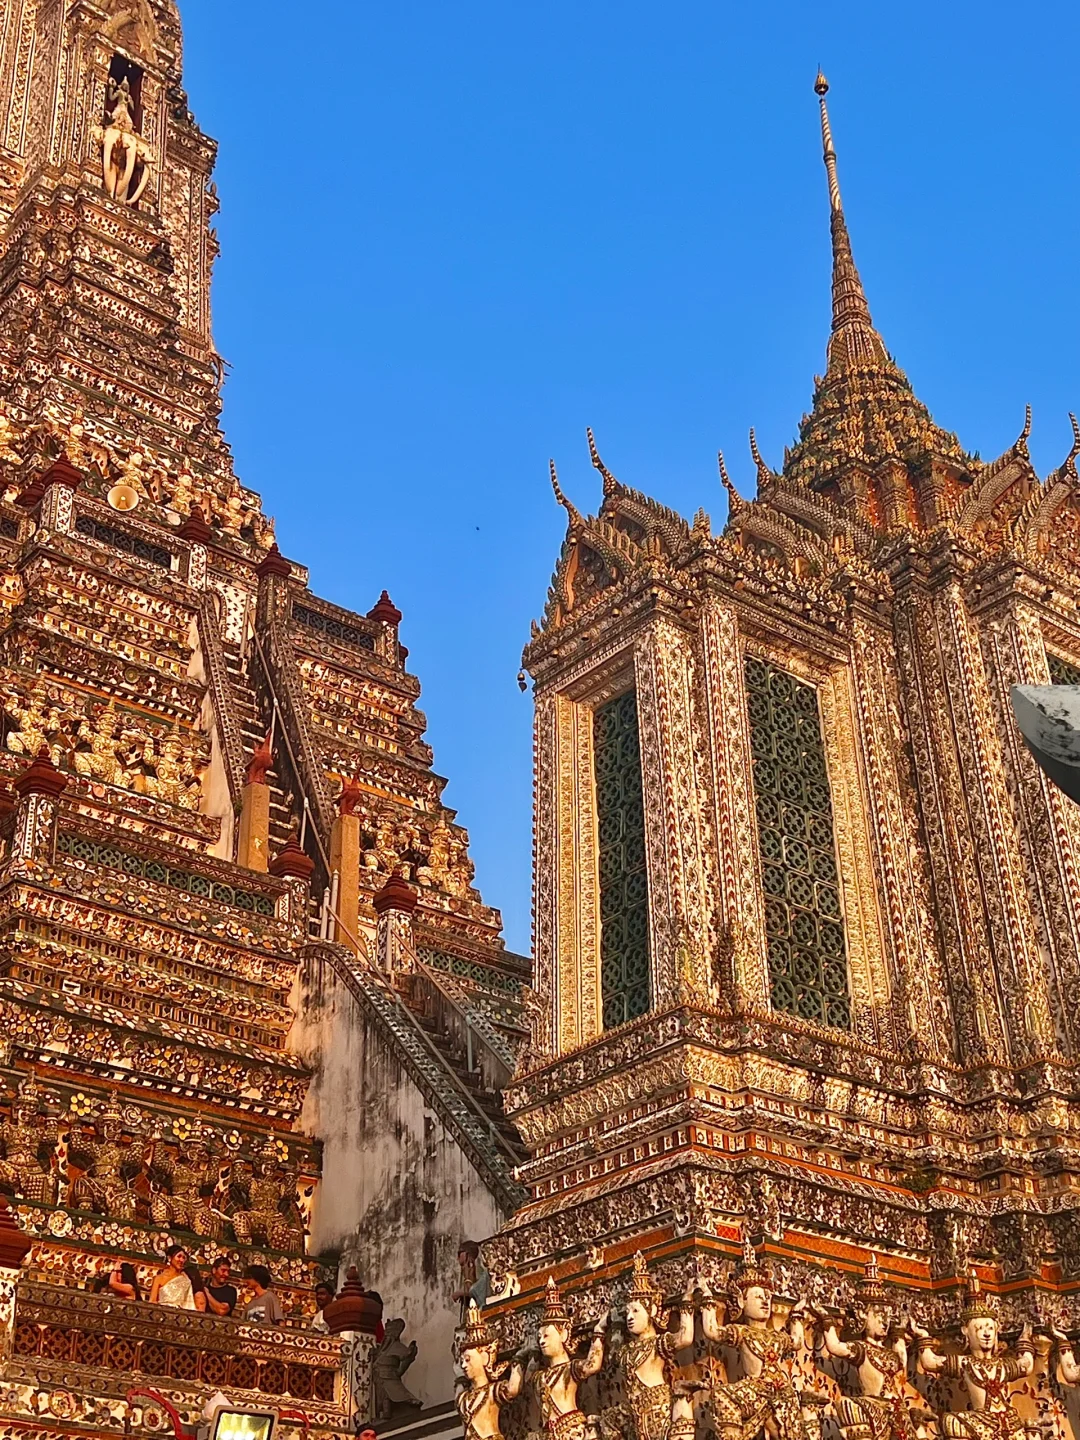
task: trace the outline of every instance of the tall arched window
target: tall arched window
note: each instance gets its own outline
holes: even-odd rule
[[[632,690],[595,709],[593,722],[599,861],[601,994],[603,1025],[607,1030],[648,1011],[652,1004],[650,973],[649,914],[641,765],[636,693]]]
[[[851,1016],[846,944],[836,854],[832,804],[817,689],[765,660],[748,656],[745,667],[753,758],[754,785],[764,893],[772,1007],[818,1023],[849,1029]]]

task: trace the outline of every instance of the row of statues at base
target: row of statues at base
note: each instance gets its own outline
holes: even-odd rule
[[[531,1393],[547,1440],[694,1440],[700,1410],[721,1440],[818,1440],[828,1395],[794,1384],[793,1369],[805,1343],[808,1320],[821,1330],[824,1355],[850,1364],[858,1391],[837,1401],[836,1417],[844,1440],[918,1440],[927,1422],[937,1418],[941,1435],[951,1440],[1037,1440],[1043,1431],[1025,1423],[1010,1399],[1010,1387],[1031,1373],[1035,1359],[1029,1326],[1025,1327],[1011,1354],[1000,1354],[997,1316],[972,1273],[959,1325],[966,1350],[948,1354],[910,1316],[898,1322],[896,1300],[881,1283],[873,1259],[857,1292],[862,1334],[855,1340],[841,1339],[837,1321],[800,1302],[791,1309],[782,1328],[773,1323],[773,1281],[748,1244],[730,1293],[734,1322],[720,1324],[717,1299],[704,1289],[669,1306],[648,1275],[643,1256],[637,1255],[625,1309],[626,1343],[614,1354],[608,1340],[609,1315],[594,1325],[585,1357],[571,1354],[572,1315],[551,1278],[538,1331],[539,1356],[525,1348],[508,1367],[498,1365],[498,1336],[473,1306],[458,1344],[467,1384],[457,1400],[466,1440],[501,1440],[500,1411],[523,1394]],[[961,1382],[970,1408],[932,1415],[907,1388],[908,1345],[916,1343],[923,1372]],[[699,1312],[706,1355],[737,1352],[743,1376],[729,1383],[680,1378],[677,1356],[695,1345],[695,1314]],[[597,1417],[586,1417],[578,1407],[578,1386],[603,1370],[607,1359],[622,1396]],[[1054,1330],[1061,1376],[1067,1385],[1080,1384],[1080,1366],[1064,1333]],[[665,1311],[678,1308],[678,1325],[664,1329]]]
[[[217,1134],[200,1126],[183,1141],[174,1140],[167,1150],[149,1115],[127,1122],[113,1093],[96,1118],[51,1110],[33,1076],[27,1076],[12,1099],[10,1118],[0,1121],[0,1189],[25,1201],[102,1214],[120,1222],[164,1225],[192,1232],[207,1240],[224,1240],[228,1224],[240,1245],[254,1244],[292,1254],[302,1253],[306,1226],[297,1195],[297,1174],[270,1136],[248,1155],[232,1153]]]

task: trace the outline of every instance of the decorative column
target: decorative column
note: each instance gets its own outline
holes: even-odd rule
[[[1054,1050],[1054,1036],[1036,945],[1035,927],[1021,871],[1015,829],[982,654],[960,585],[966,559],[946,541],[935,554],[906,560],[896,574],[896,635],[903,697],[908,713],[921,811],[930,857],[936,904],[955,1003],[961,1060],[1004,1064],[1029,1062]]]
[[[31,510],[41,505],[40,523],[43,528],[66,533],[74,529],[74,493],[83,482],[82,473],[73,466],[64,452],[45,471],[36,476],[21,492],[15,502],[21,508]]]
[[[279,917],[290,923],[294,937],[299,940],[307,938],[310,889],[310,881],[315,868],[314,862],[300,846],[296,834],[290,836],[284,847],[271,861],[268,868],[270,874],[291,881],[284,914]]]
[[[334,873],[338,874],[337,904],[334,937],[338,943],[356,951],[359,943],[360,820],[355,810],[364,792],[354,777],[345,781],[337,803],[338,813],[331,832],[330,855],[331,881]]]
[[[292,567],[282,554],[275,542],[255,570],[259,583],[258,608],[260,625],[267,630],[274,620],[286,618],[288,606],[288,583],[292,575]]]
[[[710,787],[697,749],[694,719],[694,667],[689,636],[668,619],[657,619],[635,645],[635,670],[645,810],[654,1007],[676,1003],[687,990],[708,996],[711,987],[710,960],[715,944],[704,822]]]
[[[980,625],[1006,772],[1014,799],[1019,840],[1027,862],[1023,869],[1045,961],[1045,978],[1061,1037],[1074,1056],[1080,1051],[1080,1016],[1076,1015],[1075,997],[1080,989],[1080,811],[1038,766],[1026,747],[1012,711],[1010,695],[1012,685],[1051,684],[1041,621],[1031,605],[1013,592],[1001,612]],[[1016,587],[1035,583],[1015,576],[1012,582]]]
[[[247,770],[246,781],[241,797],[241,809],[237,850],[237,863],[249,869],[264,872],[268,871],[269,853],[270,792],[266,776],[274,762],[269,733],[253,755]]]
[[[376,963],[388,979],[399,973],[409,973],[415,968],[415,950],[412,917],[418,903],[418,893],[400,876],[392,875],[372,900],[378,919]]]
[[[768,1010],[770,992],[760,863],[754,818],[753,770],[743,652],[736,613],[731,606],[710,598],[702,613],[702,704],[711,777],[713,830],[718,876],[717,918],[720,998],[737,1010],[748,1005],[758,1010]]]
[[[189,542],[190,548],[188,554],[186,579],[193,589],[202,590],[206,588],[207,582],[208,547],[212,533],[200,507],[196,503],[187,518],[177,531],[178,536]]]
[[[596,1036],[601,1030],[599,958],[599,890],[592,710],[562,694],[552,691],[537,695],[534,724],[535,825],[534,906],[536,941],[536,986],[539,997],[534,1045],[541,1054],[559,1054]]]
[[[891,636],[876,622],[858,614],[853,618],[851,678],[858,733],[866,769],[866,806],[873,838],[875,865],[879,878],[881,925],[891,974],[891,1019],[897,1045],[929,1060],[952,1060],[954,1025],[949,977],[931,915],[930,877],[918,819],[918,805],[909,769]],[[880,1031],[885,1044],[888,1017],[882,1017]]]
[[[375,605],[368,613],[367,618],[379,622],[381,629],[376,644],[376,652],[389,663],[395,666],[403,664],[404,656],[399,644],[398,628],[403,617],[401,611],[394,605],[385,588]]]
[[[32,1247],[30,1238],[18,1228],[7,1198],[0,1195],[0,1359],[7,1359],[12,1352],[15,1322],[17,1286],[23,1264]]]
[[[343,1407],[350,1423],[346,1426],[348,1433],[359,1433],[363,1423],[373,1418],[373,1395],[372,1357],[376,1346],[375,1334],[382,1316],[382,1306],[365,1295],[356,1267],[350,1267],[347,1278],[335,1297],[323,1310],[323,1318],[331,1334],[344,1340],[342,1373]]]
[[[42,528],[60,533],[68,533],[74,530],[75,513],[74,496],[83,479],[82,473],[72,465],[65,454],[61,453],[42,477],[43,496],[40,516]]]
[[[54,851],[58,799],[69,781],[54,765],[47,746],[42,746],[38,755],[16,779],[13,786],[20,800],[16,815],[12,854],[12,861],[25,867],[51,863]]]

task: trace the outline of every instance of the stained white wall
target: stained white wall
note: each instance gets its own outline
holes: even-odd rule
[[[316,1199],[309,1250],[312,1255],[341,1248],[342,1276],[355,1263],[365,1286],[382,1294],[386,1318],[405,1317],[404,1341],[417,1340],[419,1355],[405,1377],[409,1388],[427,1405],[449,1401],[454,1393],[452,1344],[459,1311],[451,1297],[460,1282],[456,1253],[462,1239],[482,1240],[499,1228],[500,1215],[482,1180],[437,1119],[357,1002],[329,970],[310,958],[301,968],[293,995],[296,1016],[289,1046],[315,1071],[301,1120],[304,1131],[323,1140],[323,1177]]]

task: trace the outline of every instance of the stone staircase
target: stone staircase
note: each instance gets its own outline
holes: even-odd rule
[[[468,1048],[445,1022],[440,1022],[428,976],[421,972],[397,977],[396,987],[399,997],[445,1062],[447,1067],[476,1104],[490,1126],[492,1139],[504,1153],[512,1167],[522,1164],[529,1156],[516,1129],[504,1112],[501,1088],[485,1080],[483,1067],[478,1063],[481,1043],[478,1036],[470,1068]]]
[[[374,1425],[375,1433],[386,1440],[459,1440],[462,1435],[462,1425],[456,1407],[451,1401],[441,1406],[426,1408],[410,1418],[379,1422]]]
[[[258,693],[251,679],[248,666],[235,643],[224,643],[223,649],[233,700],[243,739],[245,758],[249,761],[270,730],[270,718],[264,715],[258,701]],[[275,748],[276,761],[267,776],[270,793],[270,855],[276,854],[283,846],[296,825],[294,795],[283,779],[280,762],[283,751],[279,740]]]

